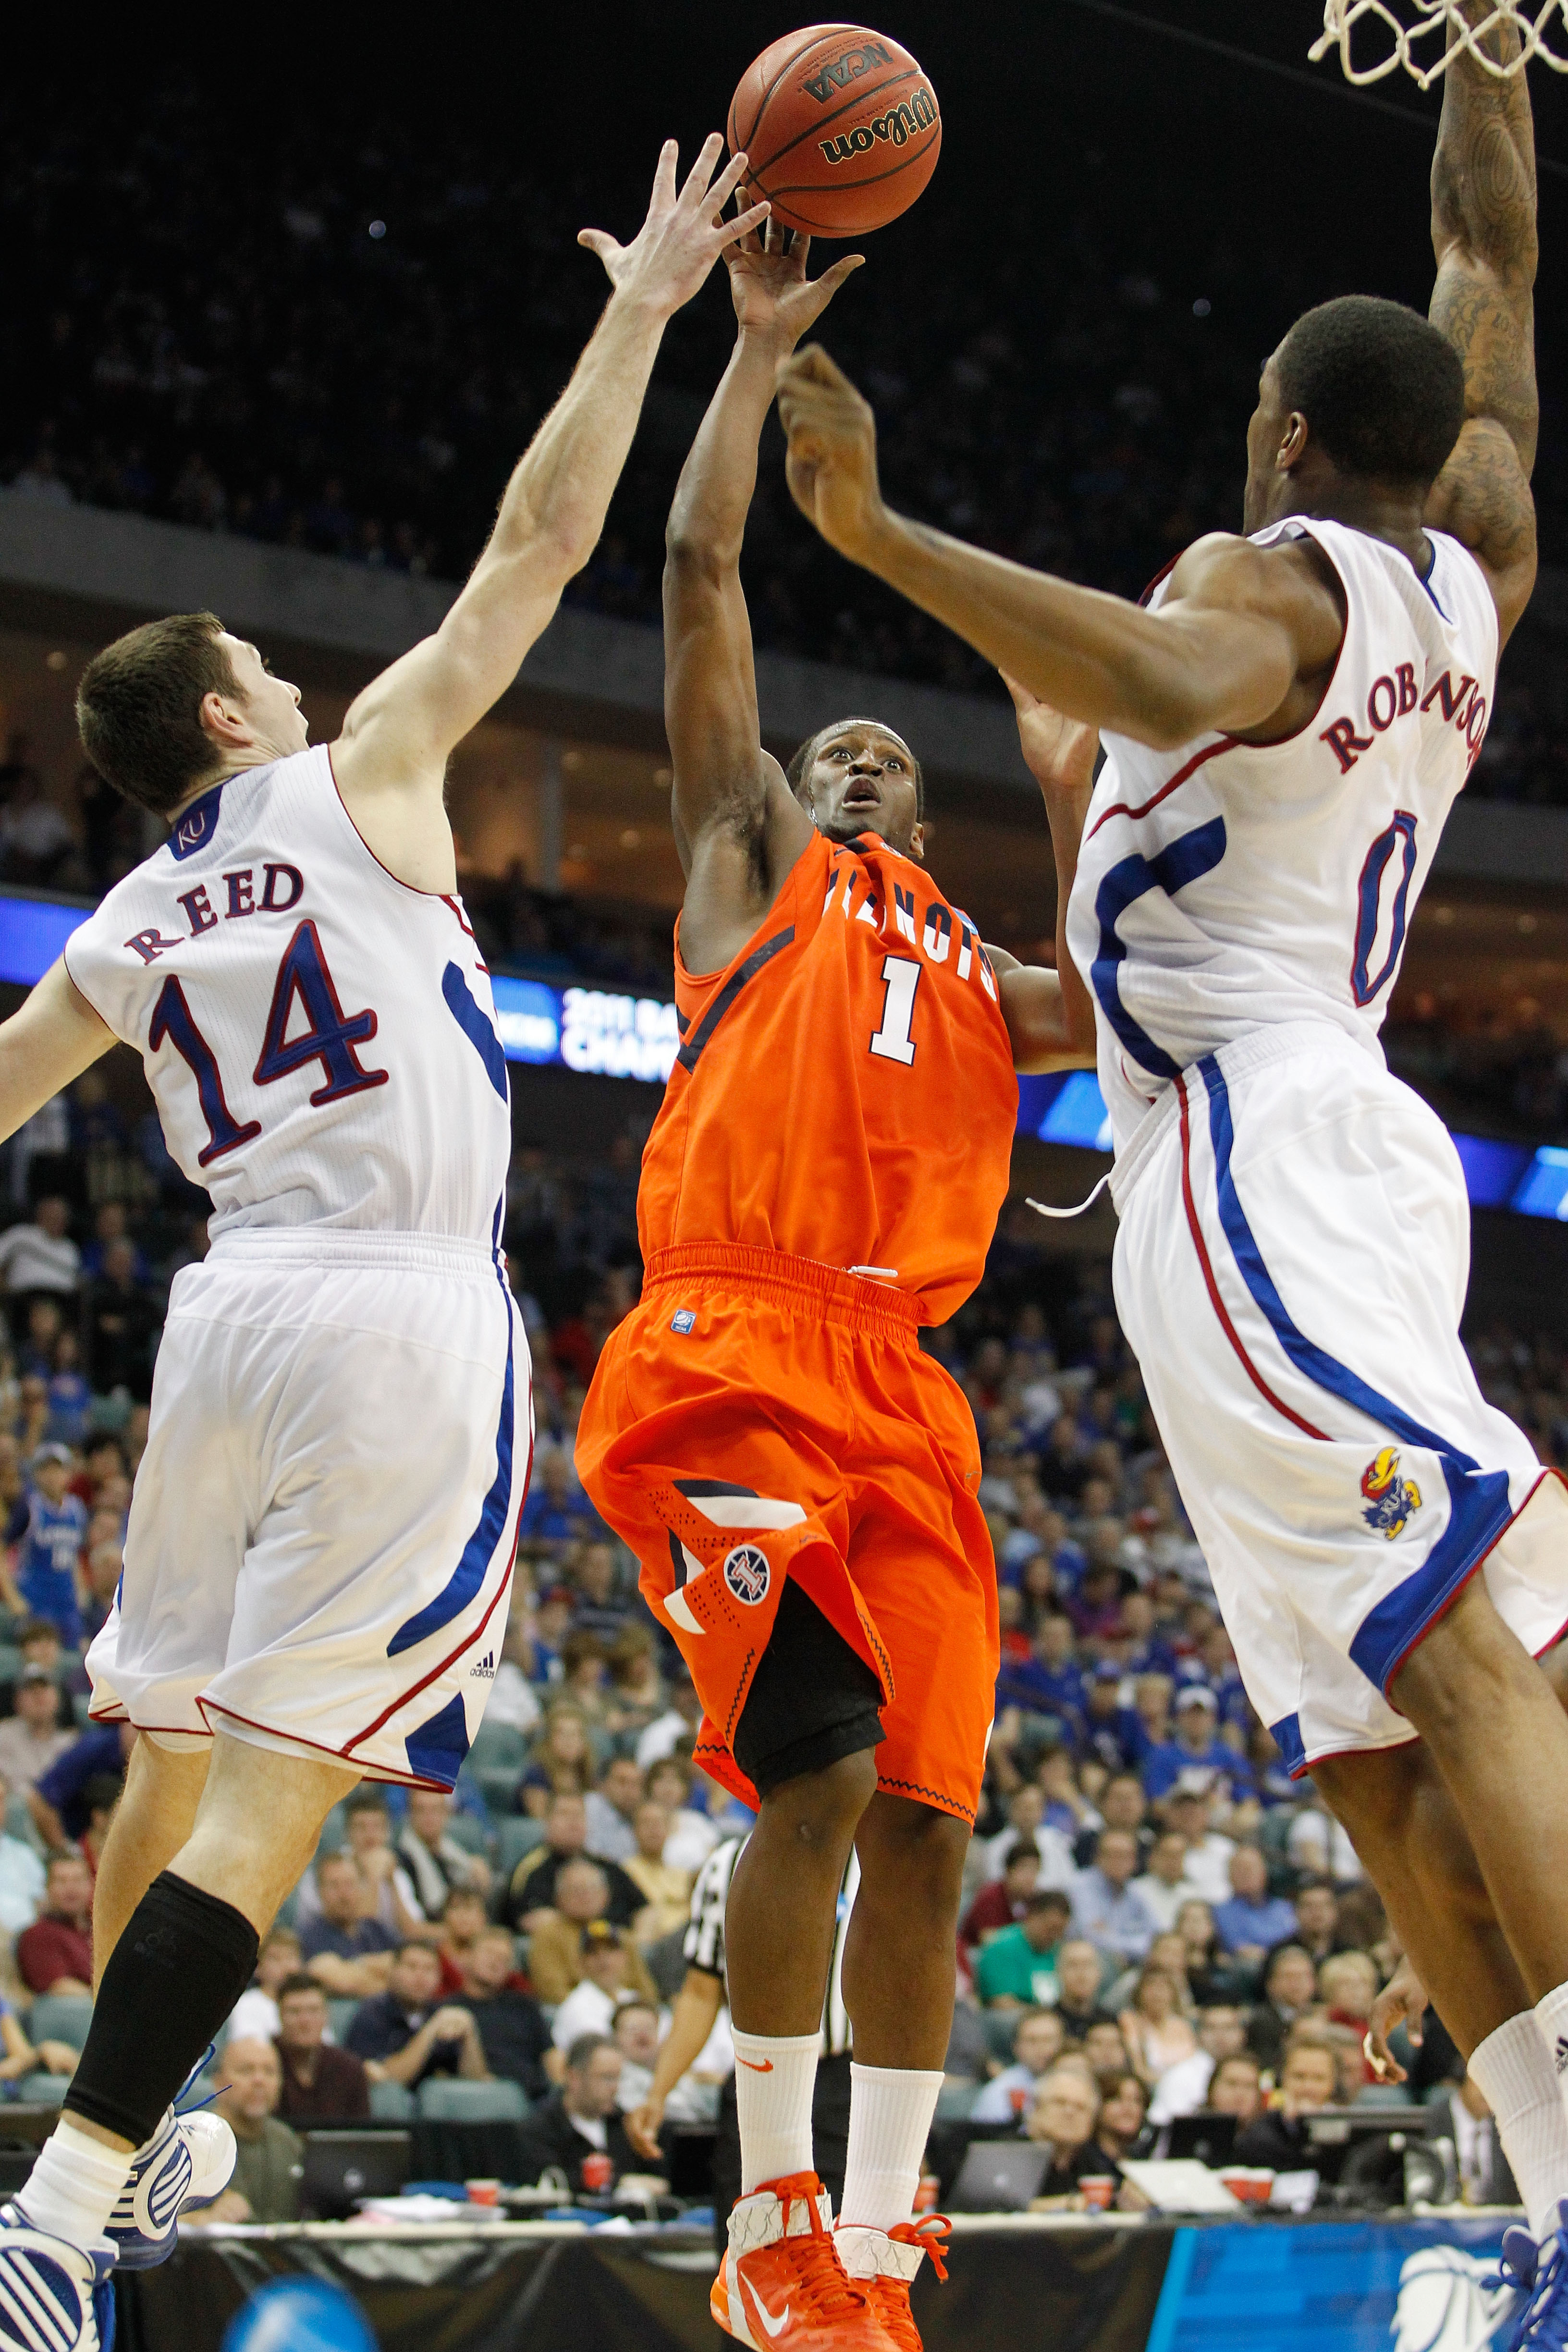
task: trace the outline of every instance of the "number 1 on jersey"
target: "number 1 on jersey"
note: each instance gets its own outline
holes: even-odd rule
[[[910,1023],[921,967],[912,960],[889,955],[884,958],[882,974],[886,993],[881,1024],[869,1039],[869,1053],[910,1066],[915,1058],[916,1047],[910,1034]]]
[[[226,1101],[216,1059],[192,1015],[178,978],[171,975],[164,982],[156,1002],[149,1032],[149,1048],[155,1053],[166,1039],[190,1068],[196,1084],[201,1108],[209,1130],[209,1141],[198,1155],[198,1165],[205,1167],[261,1133],[259,1122],[252,1120],[242,1126],[234,1118]]]

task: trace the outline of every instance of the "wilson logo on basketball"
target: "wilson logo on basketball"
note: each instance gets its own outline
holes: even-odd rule
[[[874,67],[891,63],[890,51],[879,42],[868,42],[858,48],[847,51],[839,58],[825,63],[817,71],[805,79],[802,86],[807,94],[820,103],[826,103],[841,89]]]
[[[736,1598],[746,1605],[757,1605],[765,1598],[770,1585],[770,1569],[766,1555],[755,1545],[740,1545],[728,1553],[723,1564],[723,1573],[727,1586]]]
[[[929,91],[922,88],[893,110],[852,131],[817,143],[829,164],[841,164],[858,154],[869,152],[879,140],[900,147],[936,122],[936,103]]]

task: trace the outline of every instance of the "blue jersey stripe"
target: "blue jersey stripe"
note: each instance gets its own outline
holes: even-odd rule
[[[515,1310],[503,1283],[502,1293],[508,1326],[507,1355],[497,1439],[497,1472],[476,1526],[445,1589],[416,1615],[402,1625],[388,1644],[387,1656],[396,1656],[444,1628],[471,1601],[479,1590],[509,1523],[512,1495],[515,1398],[514,1359]]]
[[[444,971],[441,992],[449,1010],[479,1055],[491,1083],[502,1102],[510,1105],[509,1079],[504,1052],[493,1024],[473,995],[458,965],[449,961]]]
[[[1368,1613],[1349,1647],[1351,1659],[1384,1694],[1411,1651],[1449,1603],[1507,1527],[1512,1515],[1506,1472],[1483,1472],[1474,1459],[1422,1423],[1300,1332],[1291,1318],[1270,1276],[1237,1193],[1231,1164],[1234,1133],[1227,1088],[1217,1060],[1212,1054],[1198,1065],[1208,1095],[1220,1221],[1247,1287],[1293,1364],[1307,1378],[1408,1444],[1434,1452],[1442,1463],[1450,1505],[1448,1526],[1415,1572]]]

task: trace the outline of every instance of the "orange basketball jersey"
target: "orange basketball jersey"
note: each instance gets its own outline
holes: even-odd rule
[[[643,1257],[684,1242],[728,1242],[773,1250],[879,1278],[920,1299],[922,1322],[943,1322],[976,1286],[1007,1186],[1018,1095],[995,977],[970,920],[946,902],[923,868],[869,835],[843,846],[814,834],[756,933],[722,972],[695,978],[677,955],[676,989],[681,1046],[643,1160],[638,1213]]]

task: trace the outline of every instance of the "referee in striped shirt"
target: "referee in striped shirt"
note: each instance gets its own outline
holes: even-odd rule
[[[688,1968],[646,2101],[624,2120],[632,2145],[649,2161],[662,2159],[658,2139],[667,2098],[707,2043],[726,1997],[724,1922],[731,1881],[745,1839],[732,1838],[716,1846],[695,1881],[683,1948]],[[859,1880],[859,1861],[852,1844],[839,1891],[812,2114],[816,2168],[837,2211],[842,2201],[849,2117],[851,2029],[842,1992],[842,1966],[847,1930]],[[714,2227],[721,2252],[727,2245],[727,2217],[741,2193],[742,2167],[735,2081],[731,2074],[721,2092],[713,2168]]]

